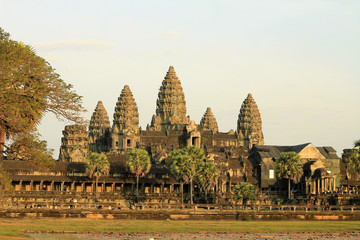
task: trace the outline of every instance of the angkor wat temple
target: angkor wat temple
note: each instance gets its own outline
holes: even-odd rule
[[[275,170],[275,161],[282,152],[296,152],[301,158],[304,167],[304,174],[293,190],[293,198],[302,201],[311,201],[332,197],[339,202],[347,200],[340,196],[338,192],[358,191],[359,182],[356,176],[348,176],[345,166],[332,147],[316,147],[309,143],[292,146],[276,146],[264,145],[261,116],[257,104],[250,93],[241,105],[237,121],[237,131],[219,132],[216,119],[209,106],[198,125],[186,113],[186,104],[185,97],[180,81],[171,65],[160,87],[156,104],[156,111],[145,131],[139,127],[139,114],[136,102],[128,85],[125,85],[116,103],[112,125],[103,103],[99,101],[92,115],[89,126],[70,125],[65,127],[61,141],[60,156],[55,166],[49,171],[39,171],[25,162],[8,160],[4,161],[4,167],[9,172],[12,183],[15,188],[14,198],[31,201],[38,198],[47,199],[57,198],[65,200],[75,197],[84,201],[91,201],[94,191],[94,181],[85,174],[85,158],[92,152],[105,152],[111,164],[109,176],[101,177],[98,186],[101,201],[120,202],[130,199],[134,196],[135,176],[128,172],[124,164],[127,152],[132,149],[139,148],[147,150],[151,157],[152,165],[150,172],[140,180],[140,192],[146,202],[179,202],[180,184],[170,174],[166,166],[167,155],[173,150],[193,145],[204,149],[206,160],[214,162],[220,171],[218,182],[212,191],[209,201],[214,203],[220,199],[231,199],[231,187],[241,182],[248,182],[256,186],[260,201],[270,201],[276,198],[285,198],[287,190],[286,182],[282,179],[278,179]],[[200,188],[195,185],[195,202],[204,202]],[[185,186],[185,192],[189,192],[189,186]]]

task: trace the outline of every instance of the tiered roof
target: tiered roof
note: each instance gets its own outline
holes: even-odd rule
[[[216,120],[212,112],[210,107],[208,107],[200,122],[200,126],[201,126],[203,130],[213,131],[214,133],[218,132],[218,125]]]
[[[135,100],[131,91],[128,85],[125,85],[120,95],[116,104],[113,123],[113,133],[123,132],[125,129],[130,131],[133,132],[138,132],[139,128],[139,118],[138,109]]]
[[[244,101],[240,109],[240,112],[238,116],[237,129],[238,135],[240,139],[244,142],[244,146],[251,148],[254,144],[260,145],[264,145],[264,138],[262,130],[262,123],[260,113],[257,105],[250,92],[247,97]]]
[[[184,93],[182,88],[181,83],[177,76],[173,66],[170,66],[168,71],[165,77],[159,90],[156,111],[156,115],[153,116],[150,129],[155,130],[163,130],[172,125],[178,125],[187,124],[189,121],[186,116],[186,103]]]

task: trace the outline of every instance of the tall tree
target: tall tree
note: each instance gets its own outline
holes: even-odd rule
[[[283,178],[288,180],[288,199],[291,199],[291,181],[299,181],[301,177],[303,174],[303,165],[300,160],[300,158],[297,154],[296,152],[285,152],[281,153],[280,158],[276,160],[276,171],[277,175],[279,178]]]
[[[199,183],[205,194],[205,200],[207,203],[207,194],[208,192],[216,183],[218,175],[218,171],[214,163],[202,161],[198,165],[198,170],[196,176],[196,182]]]
[[[51,112],[55,114],[58,119],[65,119],[79,123],[83,122],[81,116],[84,109],[81,105],[82,99],[73,90],[71,84],[66,84],[54,70],[48,62],[36,54],[35,50],[30,46],[10,39],[10,35],[0,28],[0,151],[4,151],[4,137],[11,138],[20,133],[30,133],[36,130],[36,126],[40,121],[46,112]]]
[[[233,189],[233,197],[236,203],[241,200],[243,201],[243,205],[247,200],[251,200],[251,202],[254,202],[256,200],[255,187],[249,183],[247,182],[243,182],[241,183],[236,185]]]
[[[168,166],[170,171],[172,175],[180,181],[181,186],[182,200],[183,204],[183,183],[190,183],[190,203],[193,204],[193,182],[198,169],[198,166],[200,162],[204,161],[205,157],[204,153],[202,149],[194,146],[189,146],[184,148],[170,152]]]
[[[91,153],[86,159],[86,171],[87,173],[91,179],[95,179],[95,199],[99,198],[98,197],[98,190],[97,192],[98,185],[98,181],[101,176],[105,176],[109,175],[110,168],[110,164],[105,154],[101,153],[102,154],[96,153]]]
[[[138,196],[139,190],[138,192],[139,178],[140,176],[144,176],[150,171],[151,167],[151,162],[150,157],[147,151],[142,149],[135,149],[127,153],[126,165],[130,172],[136,176],[136,198],[138,198]]]
[[[356,173],[354,174],[360,173],[360,140],[356,140],[354,143],[354,150],[353,148],[349,155],[350,156],[345,157],[345,161],[347,168],[350,173]]]

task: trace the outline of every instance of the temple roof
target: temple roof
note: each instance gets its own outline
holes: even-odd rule
[[[89,126],[89,136],[92,135],[96,135],[96,136],[104,134],[104,130],[110,127],[110,123],[109,119],[108,114],[102,102],[103,101],[99,101],[92,115]]]
[[[173,66],[170,66],[168,71],[165,77],[159,90],[156,109],[156,115],[153,116],[151,123],[150,130],[165,130],[168,126],[179,125],[188,123],[188,120],[186,116],[186,103],[184,93],[182,88],[181,83],[177,76]]]
[[[131,91],[128,85],[125,85],[119,97],[115,107],[114,117],[113,124],[113,132],[121,132],[126,129],[136,132],[138,131],[139,127],[139,118],[138,109],[135,100]]]
[[[257,105],[250,92],[247,97],[244,101],[241,106],[239,116],[238,114],[237,131],[240,139],[244,141],[244,146],[251,148],[255,144],[260,145],[264,145],[264,138],[262,130],[262,123],[260,113]]]
[[[207,130],[215,132],[218,132],[218,125],[216,120],[212,112],[210,107],[208,107],[200,122],[200,126],[201,126],[203,130]]]

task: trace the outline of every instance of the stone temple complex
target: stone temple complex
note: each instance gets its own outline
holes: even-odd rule
[[[252,94],[248,94],[240,107],[237,121],[237,131],[219,132],[217,120],[209,106],[198,124],[187,115],[185,94],[174,68],[170,66],[160,87],[153,117],[144,131],[139,125],[139,111],[134,97],[129,86],[124,86],[117,100],[113,117],[111,122],[103,103],[99,101],[92,115],[89,126],[70,125],[65,127],[61,141],[59,160],[50,172],[40,172],[25,163],[18,164],[11,160],[4,161],[4,166],[9,170],[12,183],[15,188],[15,196],[23,198],[22,191],[49,191],[49,198],[56,196],[66,199],[66,192],[80,198],[92,199],[95,182],[87,176],[85,169],[85,158],[92,152],[105,153],[111,165],[109,176],[101,177],[98,184],[101,199],[118,203],[130,199],[134,196],[135,177],[125,169],[126,152],[136,148],[145,149],[151,157],[152,165],[150,172],[140,180],[141,192],[149,202],[179,202],[180,183],[172,177],[166,166],[166,158],[171,151],[188,146],[196,146],[204,149],[207,161],[214,162],[219,171],[218,181],[213,190],[213,197],[207,200],[213,202],[231,198],[232,186],[242,182],[249,182],[257,187],[257,191],[263,201],[286,196],[286,182],[276,177],[275,162],[282,152],[296,152],[304,165],[304,175],[294,188],[293,197],[308,200],[318,200],[326,193],[332,193],[344,186],[351,188],[348,180],[343,177],[345,170],[340,159],[332,147],[316,147],[309,143],[292,146],[283,146],[265,145],[260,112]],[[199,187],[194,184],[195,202],[203,201]],[[191,186],[185,185],[185,194]]]

